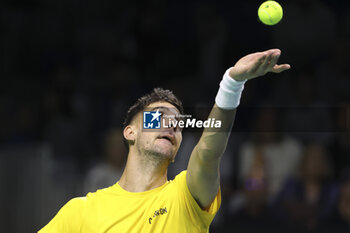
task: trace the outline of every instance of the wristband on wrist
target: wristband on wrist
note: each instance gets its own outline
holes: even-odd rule
[[[237,108],[240,102],[241,95],[244,88],[244,85],[247,80],[241,81],[237,81],[229,76],[229,72],[230,68],[225,73],[221,82],[220,83],[220,87],[216,96],[215,101],[216,105],[221,108],[227,110],[231,110]]]

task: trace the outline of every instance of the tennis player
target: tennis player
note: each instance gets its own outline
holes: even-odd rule
[[[129,149],[126,167],[119,181],[113,186],[90,193],[85,197],[74,198],[64,205],[54,218],[43,228],[38,232],[63,233],[134,233],[165,233],[208,232],[210,225],[221,204],[220,183],[220,160],[225,150],[242,92],[246,81],[263,75],[268,72],[279,73],[290,68],[288,64],[276,65],[281,52],[278,48],[265,51],[250,54],[242,58],[232,67],[227,70],[223,77],[209,118],[214,118],[222,122],[221,128],[216,130],[205,128],[199,141],[191,154],[187,169],[179,174],[171,181],[167,181],[167,168],[174,159],[182,141],[182,135],[181,128],[177,127],[161,128],[157,130],[150,130],[144,129],[143,120],[143,112],[149,108],[154,114],[152,118],[158,118],[159,114],[176,115],[183,113],[183,108],[181,103],[170,90],[154,89],[152,93],[142,97],[129,109],[124,126],[123,134]]]

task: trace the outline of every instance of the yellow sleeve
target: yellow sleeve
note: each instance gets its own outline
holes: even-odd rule
[[[72,199],[62,207],[55,217],[43,228],[38,233],[47,233],[45,232],[54,233],[76,233],[80,232],[81,227],[84,213],[85,213],[86,204],[86,200],[85,196],[80,198],[76,198]]]
[[[203,210],[198,204],[190,192],[187,185],[186,176],[187,171],[184,171],[177,175],[174,180],[176,184],[181,201],[186,209],[190,217],[192,222],[196,224],[200,224],[200,226],[204,228],[208,228],[220,207],[221,203],[221,190],[220,188],[215,198],[207,210]]]

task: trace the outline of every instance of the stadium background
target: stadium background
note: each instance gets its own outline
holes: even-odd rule
[[[75,196],[82,196],[100,185],[111,182],[120,174],[125,157],[125,151],[120,142],[119,129],[128,105],[157,85],[173,90],[187,108],[197,109],[198,114],[212,105],[223,72],[243,55],[276,47],[282,50],[281,63],[290,63],[293,69],[282,74],[271,74],[247,83],[230,142],[223,164],[223,201],[221,209],[211,228],[211,232],[294,232],[347,231],[350,221],[349,193],[350,144],[349,125],[350,79],[348,66],[350,50],[350,9],[348,0],[307,0],[279,1],[284,8],[284,18],[278,25],[271,27],[259,24],[256,13],[261,1],[208,1],[159,0],[143,1],[71,1],[16,0],[1,2],[1,20],[0,137],[0,232],[34,232],[46,224],[65,202]],[[176,163],[170,167],[169,178],[184,168],[191,149],[198,137],[197,132],[185,132],[183,144]],[[309,176],[318,191],[303,196],[303,185]]]

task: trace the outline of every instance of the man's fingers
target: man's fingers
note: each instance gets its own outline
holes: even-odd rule
[[[269,53],[268,54],[262,65],[260,66],[260,70],[262,74],[264,74],[270,71],[274,66],[277,62],[281,52],[279,49],[272,49],[265,52]]]
[[[257,61],[258,66],[259,65],[262,64],[265,60],[268,54],[269,53],[263,52],[260,54],[259,53],[260,56]]]
[[[284,64],[278,65],[277,64],[272,68],[271,72],[275,73],[279,73],[289,69],[292,67],[288,64]]]
[[[260,67],[262,68],[260,69],[266,69],[269,65],[273,55],[274,51],[275,50],[270,50],[266,51],[267,54],[265,58]]]
[[[255,74],[257,71],[263,64],[267,58],[268,54],[269,53],[263,52],[260,54],[257,55],[259,56],[257,60],[255,60],[255,61],[251,67],[250,72],[251,74]]]
[[[275,51],[273,54],[269,64],[267,68],[269,70],[271,70],[276,64],[280,56],[280,51]]]

